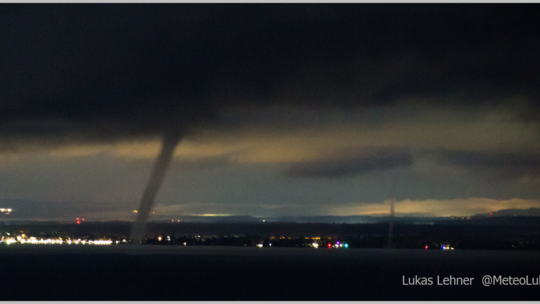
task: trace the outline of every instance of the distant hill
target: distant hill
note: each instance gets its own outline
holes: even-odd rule
[[[491,216],[491,217],[512,216],[540,216],[540,208],[530,208],[528,209],[504,209],[497,211],[491,212],[491,214],[487,213],[488,214],[478,214],[473,217],[486,217]]]
[[[388,222],[389,218],[387,215],[383,216],[365,216],[361,215],[343,216],[294,216],[272,217],[236,216],[182,216],[167,216],[153,217],[153,221],[162,222],[167,222],[172,221],[168,218],[174,218],[174,221],[180,220],[181,222],[200,223],[259,223],[263,222],[270,223],[274,222],[289,223],[325,223],[348,224],[364,224]],[[437,220],[446,220],[451,218],[422,217],[416,216],[396,216],[394,221],[402,223],[432,223]]]

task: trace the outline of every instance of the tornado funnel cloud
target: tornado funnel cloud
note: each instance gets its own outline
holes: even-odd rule
[[[168,168],[173,157],[174,151],[181,138],[181,135],[165,135],[163,141],[159,156],[157,158],[155,163],[149,180],[142,197],[138,211],[136,220],[132,226],[131,236],[134,244],[140,244],[146,233],[146,224],[149,218],[152,207],[156,196],[166,174]]]

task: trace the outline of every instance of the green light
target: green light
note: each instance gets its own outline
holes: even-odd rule
[[[346,242],[344,245],[345,248],[348,248],[348,244]]]

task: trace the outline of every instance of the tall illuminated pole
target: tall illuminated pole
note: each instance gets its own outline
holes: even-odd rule
[[[390,209],[389,222],[388,243],[388,248],[392,248],[393,236],[394,217],[395,205],[395,193],[400,171],[398,167],[396,174],[396,176],[394,182],[392,186],[391,192]]]
[[[392,248],[393,232],[394,217],[394,213],[395,201],[393,197],[390,202],[390,210],[389,223],[388,242],[388,248]]]

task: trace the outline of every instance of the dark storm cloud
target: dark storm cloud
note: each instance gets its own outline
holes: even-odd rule
[[[540,78],[538,27],[538,6],[522,5],[315,5],[229,5],[190,4],[155,5],[2,5],[0,12],[0,135],[4,138],[51,138],[104,141],[130,137],[153,136],[172,130],[196,128],[199,121],[213,121],[221,109],[229,107],[258,107],[279,102],[311,107],[315,106],[351,109],[370,105],[393,104],[403,98],[424,96],[441,105],[497,103],[495,97],[518,93],[534,100],[539,96],[536,80]],[[536,118],[536,108],[526,112],[529,118]]]
[[[461,167],[471,171],[472,173],[487,175],[497,179],[508,179],[512,180],[526,178],[540,178],[540,156],[531,154],[523,154],[496,152],[482,152],[460,151],[446,151],[439,154],[439,163],[448,165]]]
[[[286,176],[295,177],[316,177],[335,178],[354,175],[366,174],[375,171],[395,168],[398,167],[408,166],[412,164],[412,156],[409,152],[392,150],[382,150],[367,154],[354,156],[340,157],[317,161],[296,163],[292,165],[284,172]]]

